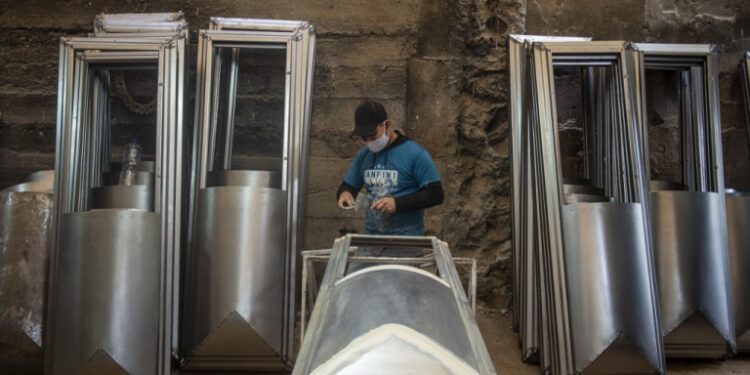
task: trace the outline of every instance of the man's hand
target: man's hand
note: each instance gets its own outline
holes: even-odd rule
[[[339,197],[338,202],[338,207],[341,209],[347,209],[353,206],[355,203],[354,197],[352,195],[349,191],[343,191]]]
[[[390,197],[386,197],[377,201],[370,206],[370,209],[379,211],[384,214],[388,214],[392,213],[396,211],[396,206],[394,198]]]

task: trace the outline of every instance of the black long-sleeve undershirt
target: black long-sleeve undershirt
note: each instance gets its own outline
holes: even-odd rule
[[[444,192],[440,181],[436,181],[428,184],[418,191],[414,193],[394,198],[396,208],[396,212],[401,212],[412,211],[429,208],[441,204],[444,199]],[[344,191],[350,192],[355,199],[358,194],[360,189],[354,187],[343,181],[337,192],[336,196],[337,200]]]

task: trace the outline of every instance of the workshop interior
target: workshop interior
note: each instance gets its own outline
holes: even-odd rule
[[[257,374],[328,375],[380,374],[479,375],[750,374],[750,5],[742,1],[633,0],[617,2],[497,0],[311,1],[40,1],[0,3],[0,374],[103,375]]]

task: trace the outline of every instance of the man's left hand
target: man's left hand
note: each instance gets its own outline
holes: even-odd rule
[[[370,206],[370,209],[379,211],[384,214],[388,214],[392,213],[396,211],[396,206],[394,198],[390,197],[386,197],[379,200],[374,203]]]

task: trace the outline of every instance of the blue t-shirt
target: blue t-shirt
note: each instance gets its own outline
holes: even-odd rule
[[[424,148],[412,140],[407,140],[374,154],[366,146],[358,152],[344,180],[349,185],[358,189],[365,185],[367,197],[371,204],[384,197],[399,197],[417,192],[429,183],[440,181],[436,167],[429,154]],[[383,214],[378,211],[367,209],[365,234],[409,235],[422,236],[424,231],[424,210],[420,210]]]

